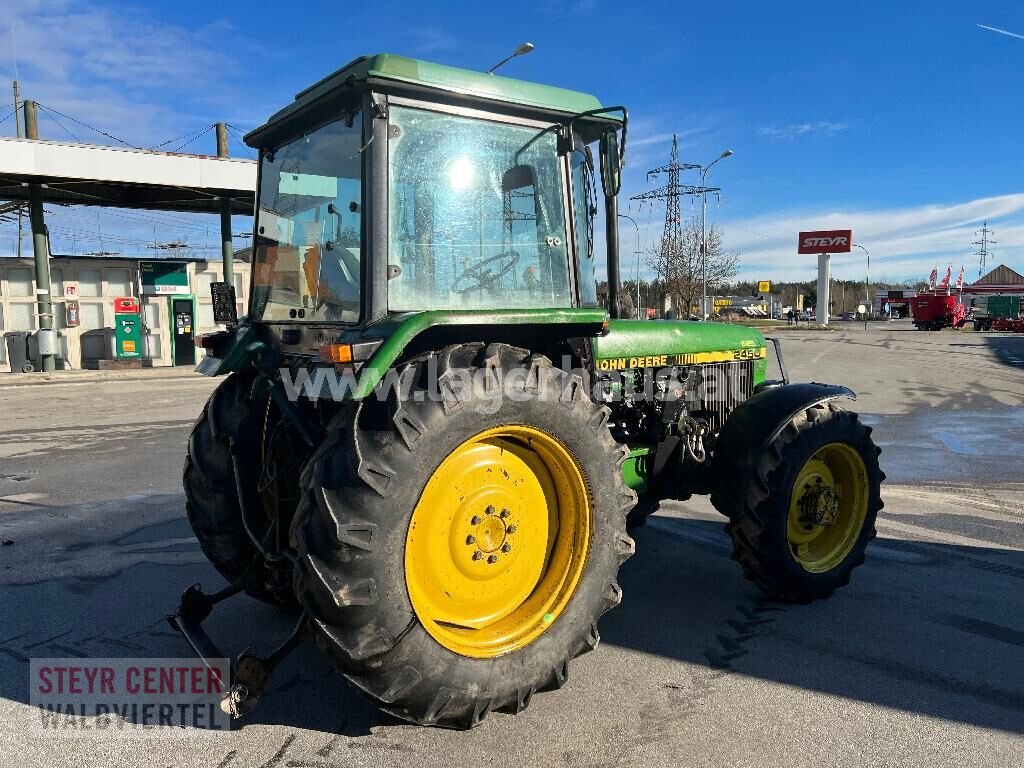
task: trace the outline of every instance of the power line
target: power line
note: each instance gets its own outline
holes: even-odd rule
[[[247,146],[244,141],[244,136],[242,131],[229,124],[225,123],[230,136],[234,136],[236,141],[242,148],[250,158],[255,159],[255,157]]]
[[[37,102],[37,105],[62,117],[97,133],[120,143],[130,148],[137,149],[143,149],[107,132],[97,128],[75,118],[43,105]]]
[[[215,128],[215,124],[211,124],[187,141],[176,148],[168,151],[173,152],[179,152],[192,144],[197,140]]]
[[[81,140],[57,119],[51,111],[46,107],[40,104],[39,107],[49,118],[71,136],[74,141],[81,142]]]
[[[0,124],[1,124],[15,115],[21,110],[21,104],[17,107],[0,120]]]
[[[684,253],[680,200],[682,196],[694,196],[711,192],[719,192],[718,188],[688,185],[680,182],[680,171],[700,169],[702,166],[690,163],[681,163],[679,159],[677,134],[673,134],[672,148],[669,163],[649,171],[647,175],[648,179],[661,174],[668,174],[668,185],[633,196],[629,200],[650,201],[663,198],[666,202],[663,234],[659,245],[658,272],[664,273],[656,275],[668,283],[681,279],[688,281],[693,279],[692,274],[681,274],[678,270],[685,269],[689,272],[693,264],[683,264],[681,258]]]
[[[989,238],[989,234],[994,234],[993,230],[987,228],[987,220],[983,222],[983,228],[976,233],[980,235],[980,239],[972,244],[979,246],[979,250],[973,254],[979,257],[979,277],[981,277],[985,271],[987,259],[990,254],[988,246],[997,242]]]
[[[165,141],[154,146],[153,149],[159,149],[170,144],[175,143],[179,141],[184,140],[200,135],[209,129],[209,125]]]

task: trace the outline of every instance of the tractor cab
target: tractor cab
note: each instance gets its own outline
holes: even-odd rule
[[[394,314],[429,311],[564,309],[598,307],[594,243],[598,190],[594,165],[600,165],[605,214],[615,224],[615,202],[624,147],[626,109],[605,107],[586,94],[384,54],[359,58],[297,96],[295,102],[245,138],[260,151],[252,298],[248,319],[269,326],[277,344],[312,353],[330,326],[364,327]],[[608,260],[618,260],[611,237]],[[617,275],[617,264],[609,264],[608,275]]]

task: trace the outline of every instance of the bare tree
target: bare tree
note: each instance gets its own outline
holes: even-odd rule
[[[690,221],[683,224],[680,242],[676,245],[662,241],[655,250],[647,254],[648,265],[654,272],[677,315],[687,318],[702,294],[701,232],[699,222]],[[722,230],[714,224],[707,228],[707,268],[708,294],[712,296],[714,287],[730,282],[739,271],[739,253],[724,251],[722,243]]]

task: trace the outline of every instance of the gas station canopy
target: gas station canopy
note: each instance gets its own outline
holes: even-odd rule
[[[95,145],[0,137],[0,200],[28,200],[29,184],[41,184],[44,203],[72,204],[173,211],[216,213],[220,211],[220,199],[227,196],[232,202],[232,214],[253,215],[257,168],[253,160],[178,154]]]

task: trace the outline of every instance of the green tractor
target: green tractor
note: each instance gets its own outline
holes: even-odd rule
[[[799,603],[830,596],[862,561],[880,508],[881,473],[869,428],[836,403],[854,394],[842,386],[789,383],[775,343],[782,380],[769,380],[767,340],[756,330],[726,324],[620,319],[617,197],[627,132],[627,112],[586,94],[389,55],[361,57],[297,95],[295,101],[245,138],[260,153],[251,295],[247,316],[237,322],[231,286],[214,285],[215,312],[230,330],[201,338],[203,375],[224,376],[191,433],[184,473],[188,517],[205,554],[230,584],[215,594],[189,587],[171,621],[201,656],[221,656],[200,624],[216,603],[240,591],[298,612],[294,632],[269,656],[240,655],[225,708],[238,715],[256,704],[277,662],[310,635],[342,675],[386,711],[411,722],[457,728],[475,727],[491,710],[520,712],[535,692],[565,685],[571,659],[598,646],[600,616],[621,602],[618,569],[635,551],[627,528],[641,524],[660,501],[707,493],[723,515],[743,574],[772,598]],[[595,221],[603,220],[606,264],[595,250]],[[596,275],[607,272],[608,296],[598,298]]]

